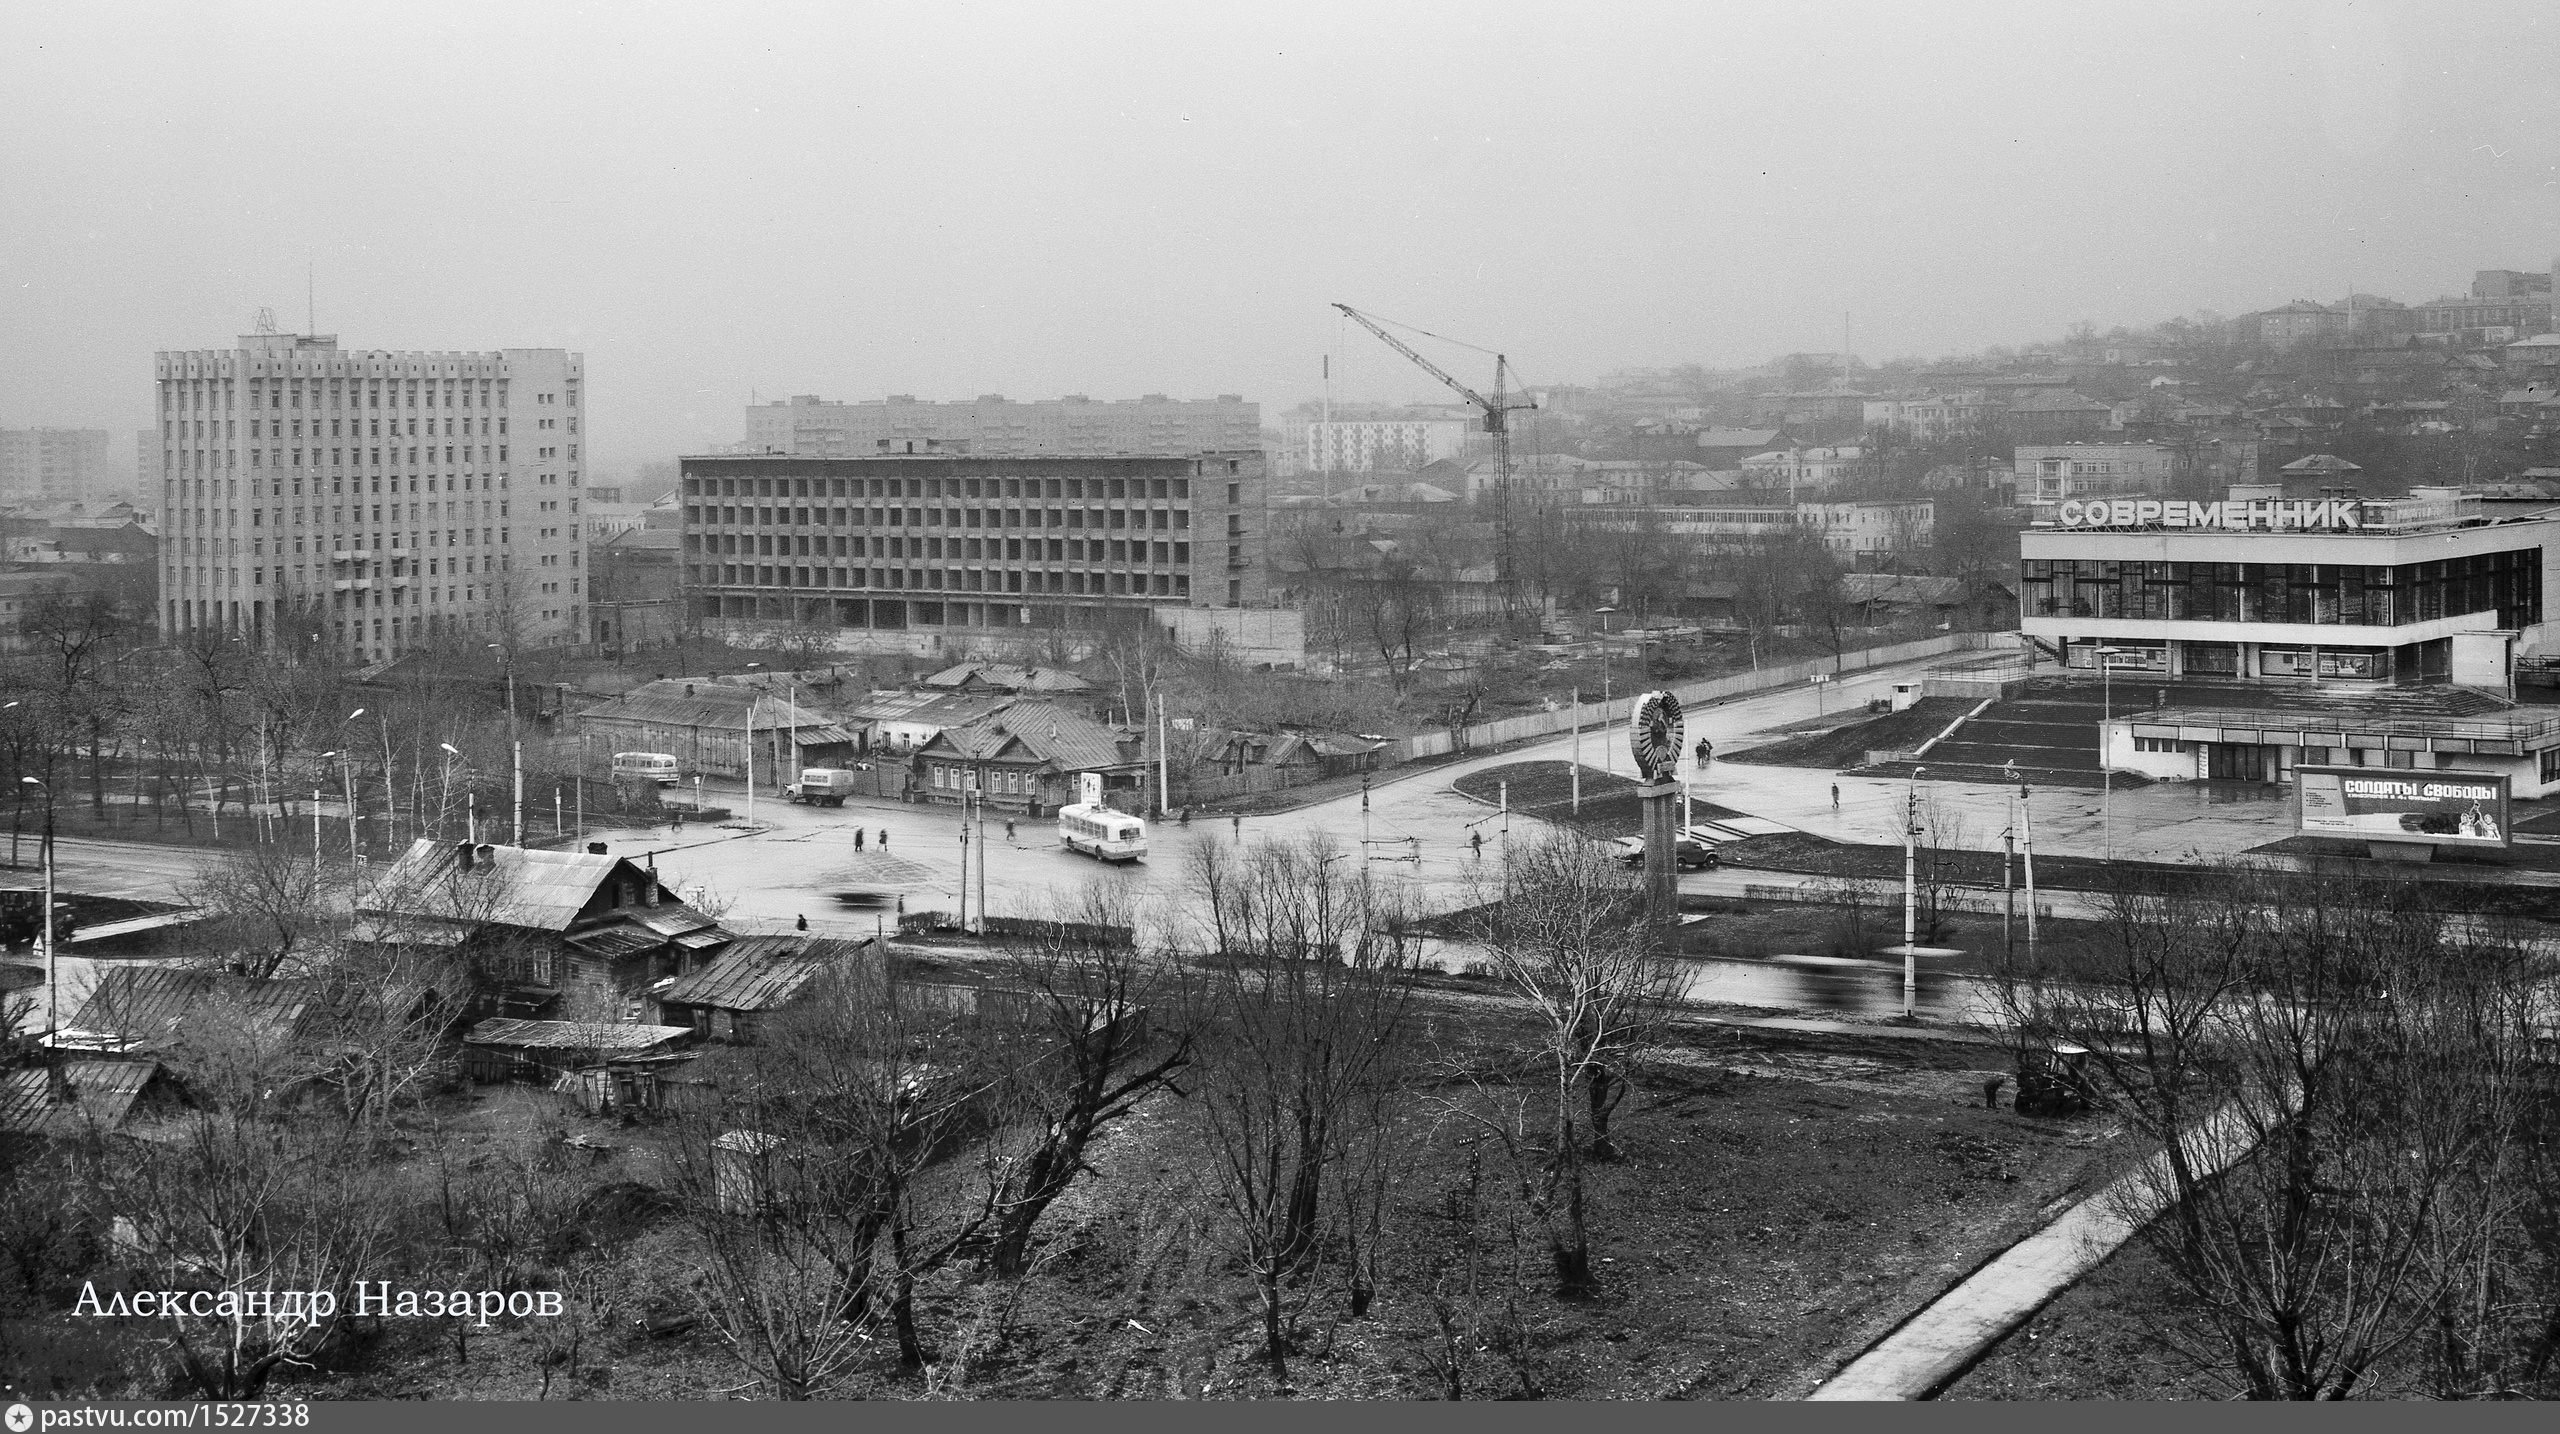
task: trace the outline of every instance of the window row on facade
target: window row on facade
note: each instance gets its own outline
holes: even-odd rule
[[[2027,559],[2022,564],[2021,602],[2026,616],[2384,626],[2423,622],[2478,612],[2496,612],[2500,627],[2524,627],[2540,621],[2541,555],[2538,547],[2402,565],[2211,563]]]
[[[933,499],[1038,498],[1082,501],[1187,500],[1190,496],[1189,478],[989,478],[965,477],[844,479],[688,477],[683,481],[686,497],[815,498],[929,498]]]
[[[990,560],[1188,565],[1192,546],[1188,541],[1105,539],[1016,539],[858,535],[688,534],[684,538],[688,554],[761,557],[821,556],[948,560]]]
[[[687,527],[825,527],[1012,529],[1126,529],[1189,530],[1192,518],[1189,509],[1070,508],[1055,509],[747,507],[707,506],[687,512]],[[1240,525],[1240,514],[1229,526]]]
[[[509,379],[439,379],[253,378],[244,379],[168,380],[161,384],[164,413],[229,410],[235,398],[245,391],[248,408],[272,411],[314,409],[508,408]],[[578,406],[577,384],[565,385],[565,407]]]
[[[1191,578],[1183,573],[1065,572],[1039,570],[919,569],[742,564],[686,565],[688,585],[912,590],[1100,596],[1190,596]]]
[[[1101,596],[1082,603],[948,600],[875,596],[810,596],[781,592],[695,593],[688,601],[696,617],[800,621],[890,631],[922,627],[1017,628],[1090,630],[1133,618],[1136,608],[1114,608]]]

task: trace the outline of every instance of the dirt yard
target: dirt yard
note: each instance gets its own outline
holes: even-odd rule
[[[1336,1269],[1298,1293],[1296,1353],[1283,1390],[1260,1359],[1255,1318],[1180,1098],[1156,1098],[1114,1129],[1094,1152],[1094,1176],[1052,1214],[1047,1247],[1018,1307],[994,1308],[995,1289],[953,1271],[920,1293],[927,1332],[947,1349],[972,1333],[975,1356],[925,1379],[901,1374],[885,1343],[837,1392],[846,1397],[1435,1398],[1444,1387],[1429,1358],[1440,1339],[1428,1291],[1451,1270],[1461,1206],[1491,1235],[1472,1309],[1484,1346],[1463,1353],[1466,1395],[1650,1399],[1799,1397],[1916,1308],[2106,1177],[2116,1145],[2103,1123],[2039,1121],[1979,1108],[1980,1079],[2000,1058],[1984,1046],[1691,1029],[1649,1069],[1617,1120],[1625,1159],[1593,1170],[1591,1210],[1603,1293],[1581,1304],[1553,1299],[1534,1229],[1514,1251],[1498,1217],[1512,1173],[1478,1119],[1535,1090],[1533,1074],[1509,1066],[1507,1017],[1463,1001],[1433,1018],[1447,1077],[1415,1094],[1399,1117],[1408,1158],[1390,1199],[1390,1241],[1370,1317],[1350,1320]],[[755,1398],[752,1382],[705,1325],[691,1322],[686,1228],[649,1199],[651,1131],[570,1117],[546,1092],[492,1086],[453,1111],[453,1131],[485,1160],[531,1151],[603,1188],[588,1237],[605,1261],[570,1283],[587,1325],[457,1335],[452,1326],[385,1325],[352,1369],[293,1389],[315,1397]]]

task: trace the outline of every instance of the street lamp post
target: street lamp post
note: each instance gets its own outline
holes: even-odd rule
[[[485,645],[488,649],[499,652],[506,683],[506,695],[512,759],[512,815],[513,845],[523,846],[523,779],[521,759],[521,746],[512,659],[512,652],[495,643]]]
[[[349,834],[351,872],[355,871],[360,860],[358,817],[355,801],[351,752],[333,751],[321,753],[322,760],[334,757],[341,759],[347,810],[347,823]]]
[[[32,785],[42,790],[45,798],[45,823],[40,851],[41,871],[38,937],[42,943],[48,995],[47,1044],[52,1046],[59,1031],[59,989],[55,942],[54,794],[49,784],[30,776],[21,776],[21,787]]]
[[[1916,781],[1926,768],[1914,767],[1907,782],[1905,837],[1905,875],[1903,937],[1904,975],[1903,988],[1905,1019],[1913,1019],[1916,1013],[1916,848],[1919,826],[1917,819]]]
[[[445,754],[435,834],[440,841],[445,837],[449,818],[450,787],[454,761],[461,755],[451,744],[439,742],[439,746]]]
[[[13,811],[12,834],[11,869],[16,869],[19,863],[19,836],[23,818],[24,794],[21,787]],[[0,712],[21,706],[21,701],[13,700],[0,705]],[[13,755],[21,749],[17,744],[12,743]]]

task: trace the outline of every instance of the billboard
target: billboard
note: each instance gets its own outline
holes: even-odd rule
[[[2503,774],[2442,770],[2433,771],[2364,767],[2296,767],[2297,831],[2303,835],[2373,841],[2427,843],[2441,846],[2506,848],[2510,845],[2509,778]]]

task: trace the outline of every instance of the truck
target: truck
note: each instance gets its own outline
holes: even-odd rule
[[[802,770],[799,781],[789,784],[785,789],[789,800],[795,803],[841,807],[847,796],[854,794],[857,780],[855,771],[842,769],[807,768]]]

